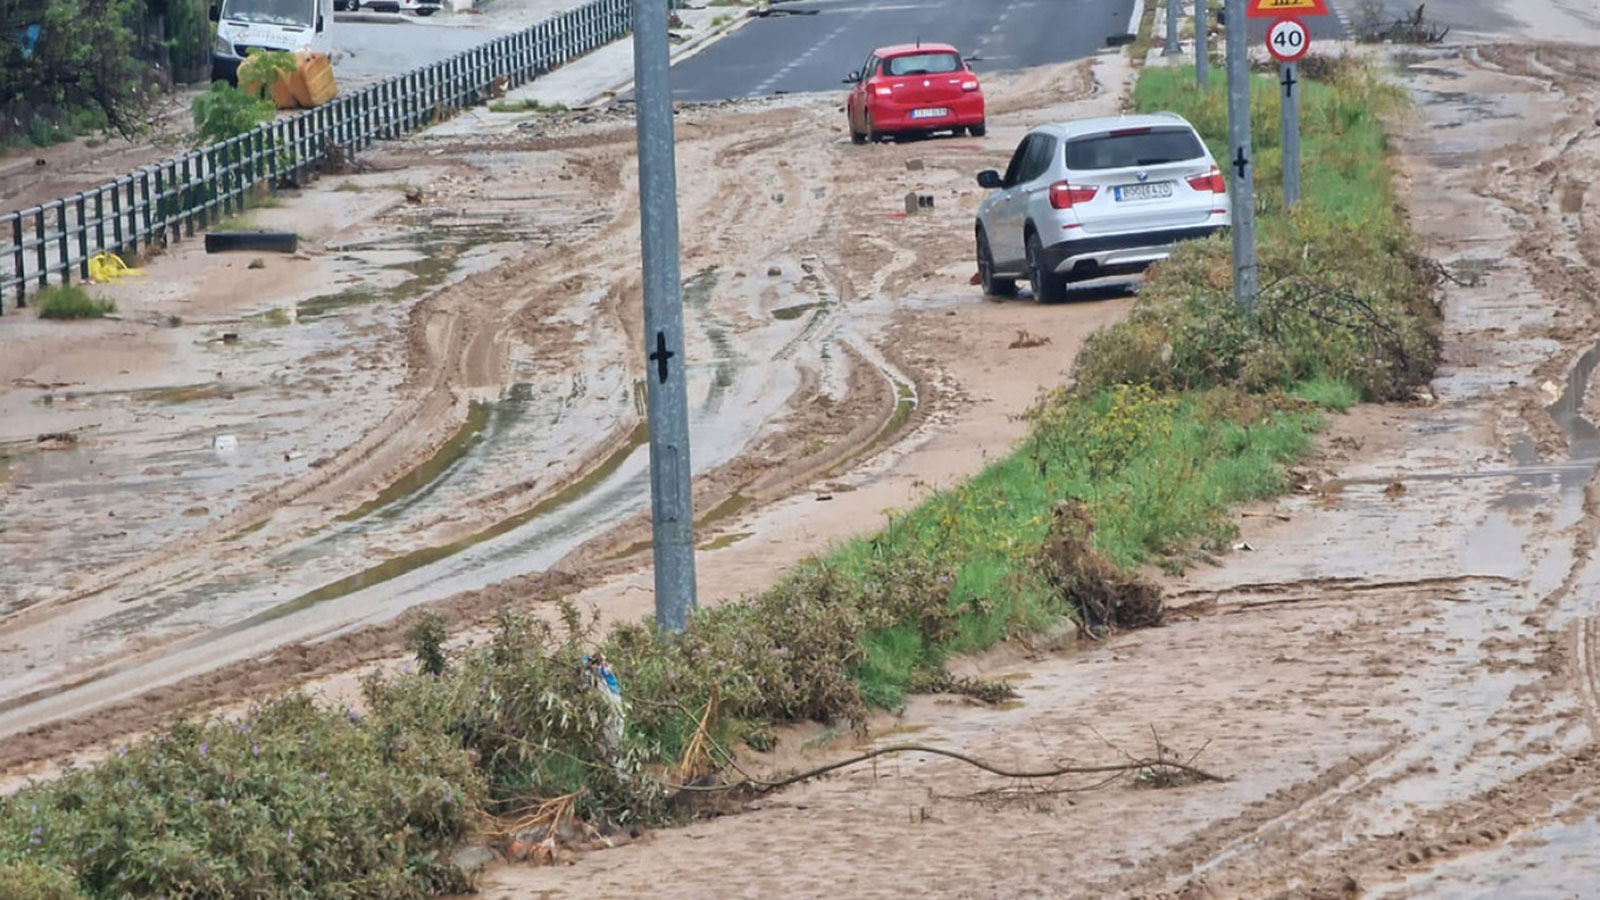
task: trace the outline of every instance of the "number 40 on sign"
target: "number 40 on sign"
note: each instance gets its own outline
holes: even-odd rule
[[[1267,45],[1269,52],[1274,59],[1282,63],[1294,63],[1306,55],[1310,46],[1309,32],[1305,25],[1297,20],[1285,18],[1273,23],[1267,34]]]

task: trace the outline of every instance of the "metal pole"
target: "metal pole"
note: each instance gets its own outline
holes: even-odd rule
[[[1285,209],[1292,209],[1299,200],[1301,187],[1299,107],[1300,103],[1296,65],[1292,63],[1280,64],[1280,83],[1284,89],[1281,104],[1281,115],[1283,162],[1283,188]]]
[[[669,78],[668,0],[635,0],[634,51],[641,218],[646,370],[656,620],[657,626],[671,632],[682,632],[696,603],[691,482],[675,169],[673,112]]]
[[[1195,0],[1195,14],[1194,18],[1195,32],[1194,42],[1195,46],[1196,84],[1203,88],[1207,85],[1209,69],[1208,26],[1208,10],[1209,0]]]
[[[1236,304],[1249,315],[1255,315],[1257,292],[1257,276],[1250,107],[1250,79],[1247,46],[1246,0],[1226,0],[1226,48],[1229,134],[1229,167],[1234,177],[1231,194],[1234,288]]]
[[[1162,56],[1176,56],[1181,54],[1181,48],[1178,35],[1179,18],[1181,14],[1181,0],[1167,0],[1166,7],[1166,41]]]

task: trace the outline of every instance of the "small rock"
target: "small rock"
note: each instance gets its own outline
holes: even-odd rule
[[[59,449],[66,449],[76,445],[78,439],[74,434],[66,432],[48,433],[39,435],[36,439],[36,446],[40,449],[48,450]]]
[[[234,332],[224,332],[221,336],[221,340],[225,343],[231,344],[238,342],[239,335]]]
[[[775,265],[769,267],[766,274],[770,277],[779,277],[783,274],[781,267]]]
[[[925,162],[920,158],[914,158],[906,161],[905,164],[906,169],[912,171],[920,171],[925,169]]]

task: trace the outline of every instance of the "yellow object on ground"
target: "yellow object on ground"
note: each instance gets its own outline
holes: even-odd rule
[[[328,54],[299,51],[294,54],[294,68],[277,75],[269,91],[274,105],[280,109],[312,108],[329,102],[336,95],[337,90],[330,59]],[[262,82],[248,58],[239,68],[239,85],[242,90],[253,94],[260,90]]]
[[[142,270],[128,267],[119,256],[111,253],[103,253],[92,256],[88,263],[90,281],[94,283],[109,283],[126,276],[136,276],[143,275]]]
[[[333,99],[337,92],[331,61],[327,54],[305,52],[297,55],[296,77],[291,86],[296,99],[302,107],[310,108],[322,105]]]

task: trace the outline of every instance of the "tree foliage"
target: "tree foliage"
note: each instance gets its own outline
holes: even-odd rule
[[[84,121],[86,111],[92,122],[128,137],[143,128],[151,100],[176,76],[183,81],[205,76],[211,29],[201,0],[0,0],[0,139],[38,130],[39,122],[48,123],[47,137],[62,120]]]

